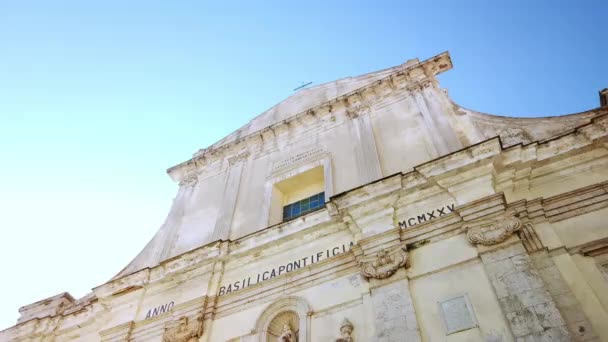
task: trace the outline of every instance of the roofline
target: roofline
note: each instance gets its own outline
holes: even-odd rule
[[[356,89],[350,92],[327,101],[291,116],[284,120],[280,121],[249,134],[215,148],[211,147],[205,150],[200,154],[174,166],[167,169],[166,171],[169,175],[174,171],[195,161],[222,150],[231,147],[255,136],[259,136],[263,130],[278,126],[289,122],[299,117],[324,107],[329,106],[337,102],[348,98],[366,89],[381,83],[389,79],[395,75],[435,62],[442,58],[446,58],[449,63],[436,71],[433,76],[448,70],[453,66],[448,50],[441,53],[425,60],[408,66],[406,62],[399,68],[385,77]],[[392,68],[381,69],[387,70]]]

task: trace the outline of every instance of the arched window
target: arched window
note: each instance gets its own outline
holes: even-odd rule
[[[308,304],[302,299],[298,297],[285,297],[269,305],[259,317],[256,324],[256,331],[260,342],[281,342],[282,336],[286,341],[299,342],[310,342],[309,335],[311,310]]]

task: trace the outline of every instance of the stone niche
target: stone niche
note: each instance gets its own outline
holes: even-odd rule
[[[256,329],[257,340],[261,342],[310,342],[308,331],[310,324],[310,306],[302,298],[289,296],[278,300],[267,307],[257,320]]]
[[[278,341],[283,342],[293,342],[298,341],[299,333],[299,319],[297,313],[293,311],[286,311],[279,314],[272,319],[268,327],[267,332],[267,337],[266,341],[270,342],[274,342]]]

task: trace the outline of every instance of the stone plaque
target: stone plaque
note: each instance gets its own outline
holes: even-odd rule
[[[472,328],[477,326],[470,304],[465,294],[461,296],[456,297],[440,302],[439,301],[440,312],[442,316],[446,330],[446,334],[449,334]]]

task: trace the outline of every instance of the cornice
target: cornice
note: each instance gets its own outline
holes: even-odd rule
[[[558,148],[578,141],[575,149],[584,150],[591,147],[596,150],[606,150],[608,142],[608,115],[604,115],[559,137],[546,141],[501,148],[496,137],[423,164],[406,174],[399,173],[332,197],[326,209],[309,214],[306,219],[291,221],[256,232],[233,241],[216,241],[162,262],[156,267],[143,269],[92,289],[96,297],[85,303],[78,300],[73,304],[83,306],[82,310],[74,311],[68,306],[61,315],[30,319],[1,332],[0,336],[18,336],[36,330],[38,326],[57,327],[66,316],[74,317],[83,311],[82,322],[90,320],[89,314],[101,315],[106,309],[110,299],[163,280],[169,275],[177,275],[171,279],[181,279],[178,275],[198,268],[203,272],[210,269],[219,258],[242,256],[270,246],[276,246],[297,234],[313,234],[329,228],[332,234],[342,230],[348,231],[347,224],[352,213],[358,214],[367,212],[364,207],[378,205],[391,207],[393,216],[403,204],[398,199],[421,189],[430,189],[428,196],[432,196],[438,179],[446,180],[465,169],[489,163],[492,167],[488,172],[494,173],[512,168],[534,169],[540,161],[542,166],[552,160],[568,165],[568,157],[572,157],[575,150]],[[398,240],[412,248],[463,233],[463,224],[488,220],[508,210],[514,210],[523,223],[556,222],[608,207],[608,180],[595,184],[545,198],[525,199],[508,204],[501,192],[455,207],[454,213],[405,229],[396,228],[376,236],[366,237],[362,242],[371,251],[377,249],[379,241],[390,241],[391,246],[396,244],[395,232],[399,234]],[[540,160],[538,151],[548,147],[553,152],[553,156],[543,156]],[[354,260],[345,261],[346,273],[355,271]],[[339,258],[355,258],[356,247],[353,252],[345,254]],[[510,173],[513,180],[520,176],[516,170]],[[333,258],[327,261],[328,266],[332,263]],[[326,265],[322,261],[316,267]],[[23,308],[31,307],[36,304],[30,304]],[[218,305],[225,303],[226,297]]]
[[[410,65],[404,64],[396,71],[385,77],[340,96],[292,116],[284,120],[220,146],[203,149],[192,158],[168,169],[167,173],[176,181],[181,181],[190,168],[199,168],[213,160],[231,155],[233,150],[244,150],[255,142],[264,139],[268,140],[280,135],[282,131],[289,130],[291,125],[300,126],[306,124],[314,124],[327,115],[331,115],[343,107],[351,118],[355,118],[366,112],[370,102],[379,95],[383,95],[396,90],[408,87],[414,89],[422,89],[432,83],[436,75],[452,68],[452,63],[448,51],[440,54],[418,63]]]

